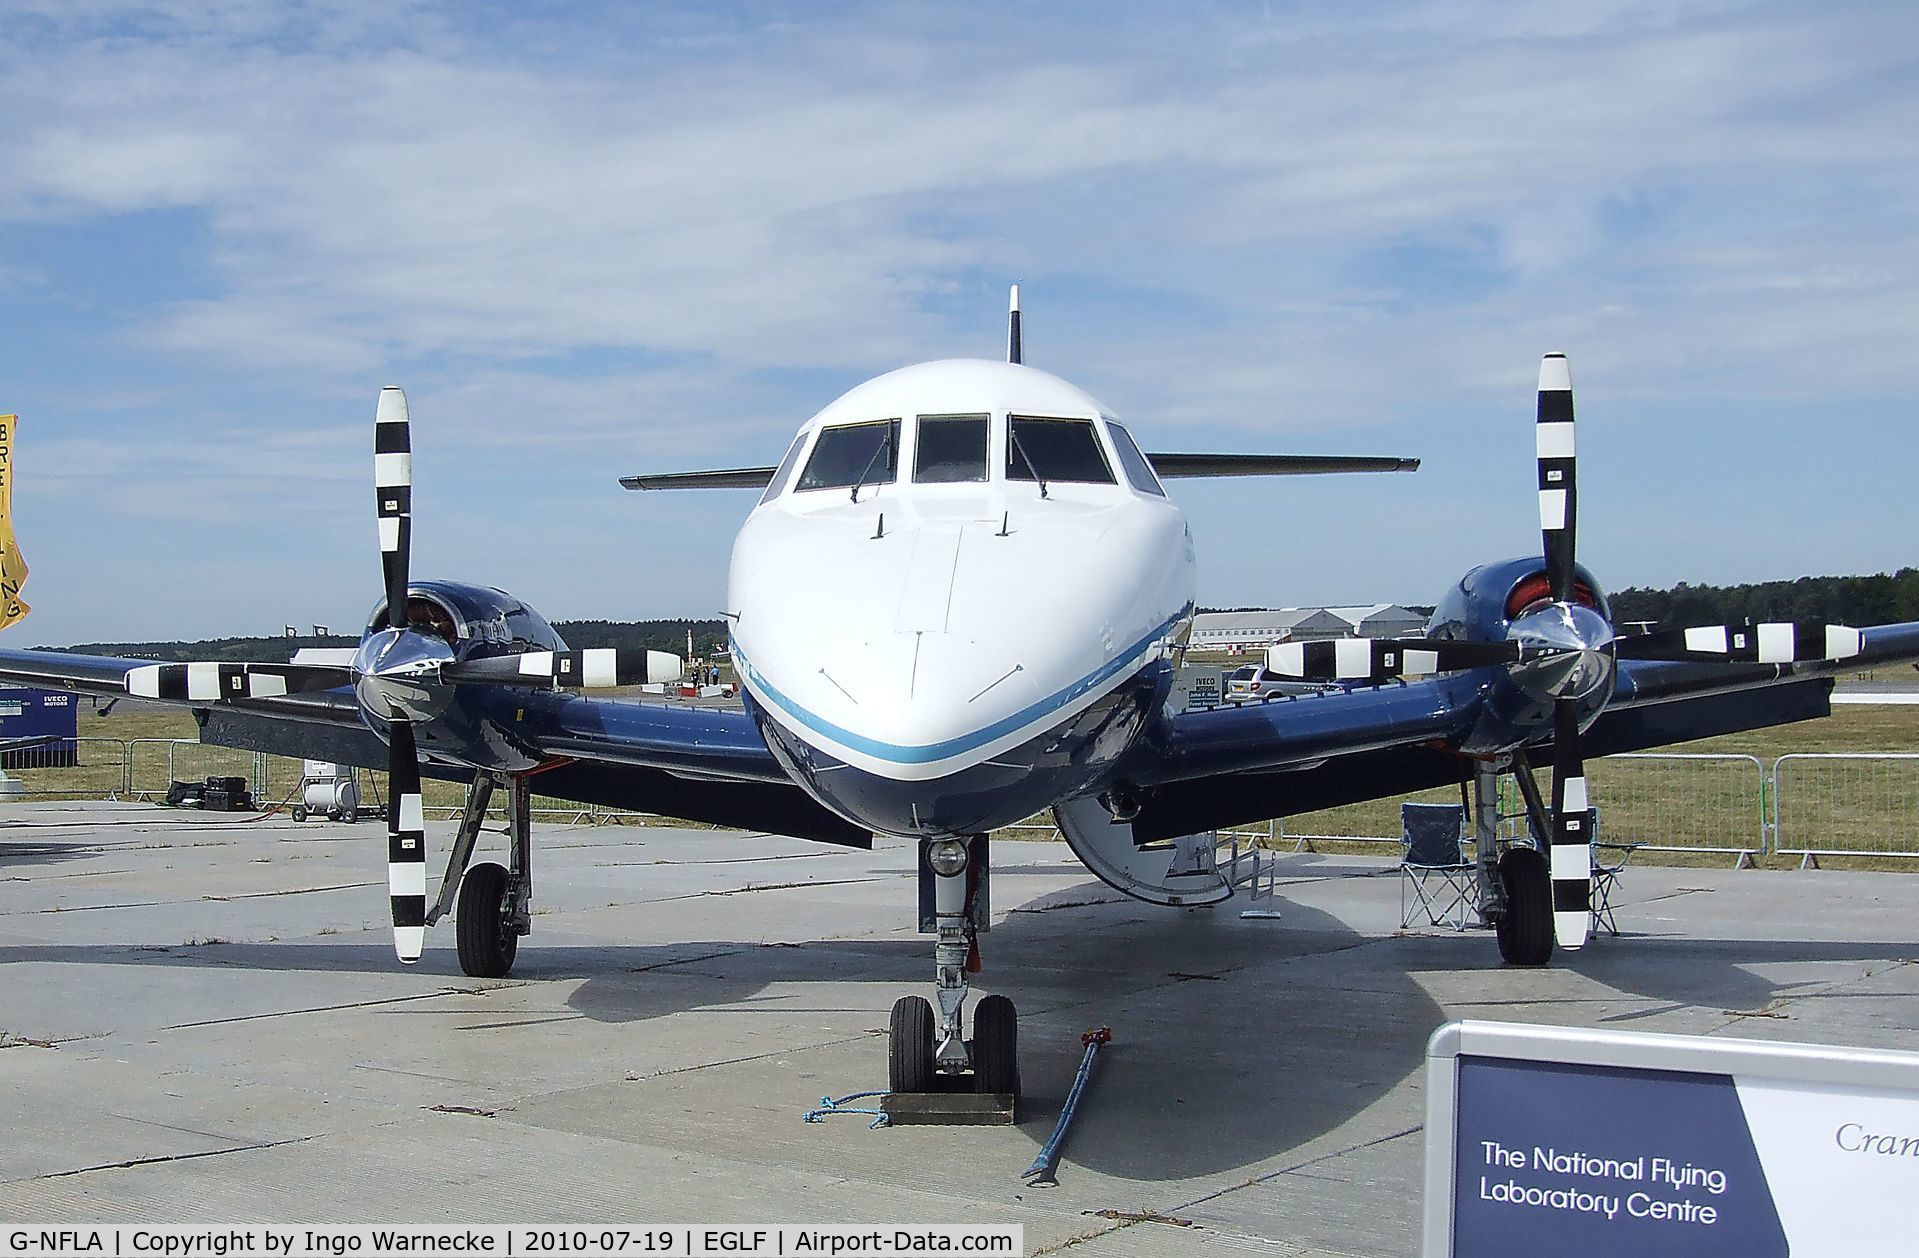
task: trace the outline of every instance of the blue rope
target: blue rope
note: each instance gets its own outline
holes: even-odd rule
[[[822,1097],[820,1107],[804,1112],[803,1121],[810,1123],[822,1122],[829,1116],[836,1114],[854,1114],[875,1116],[873,1122],[869,1124],[869,1130],[890,1126],[890,1118],[881,1108],[848,1108],[847,1103],[856,1100],[887,1095],[886,1091],[868,1091],[851,1094],[836,1100],[828,1096]]]

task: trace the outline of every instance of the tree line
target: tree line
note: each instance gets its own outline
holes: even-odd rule
[[[1919,620],[1919,568],[1903,568],[1892,574],[1802,577],[1795,580],[1724,586],[1681,584],[1667,590],[1628,588],[1610,595],[1615,623],[1650,621],[1663,628],[1770,621],[1826,621],[1858,626]]]
[[[288,659],[297,648],[351,648],[358,645],[359,637],[334,634],[321,637],[305,635],[293,639],[282,636],[234,637],[195,641],[125,642],[97,642],[52,649],[82,654],[178,662],[195,661],[232,662]],[[724,620],[663,619],[631,622],[600,620],[560,621],[553,625],[571,649],[610,647],[628,651],[654,650],[685,655],[688,629],[692,631],[695,656],[708,657],[727,640]]]
[[[1665,590],[1631,587],[1611,594],[1615,623],[1652,622],[1663,628],[1765,621],[1830,621],[1858,626],[1919,620],[1919,568],[1903,568],[1891,574],[1801,577],[1795,580],[1724,586],[1681,584]],[[708,657],[726,642],[726,621],[719,619],[664,619],[627,622],[599,619],[554,622],[568,646],[576,649],[610,647],[628,651],[653,650],[685,655],[688,628],[692,631],[695,657]],[[175,661],[236,661],[287,658],[296,647],[354,647],[358,637],[334,634],[326,637],[237,637],[195,641],[91,643],[56,649],[86,654]]]

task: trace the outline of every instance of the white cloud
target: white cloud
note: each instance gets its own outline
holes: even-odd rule
[[[1027,9],[986,14],[880,6],[839,12],[614,6],[560,13],[448,5],[20,4],[0,42],[0,219],[44,232],[98,231],[148,210],[194,213],[193,285],[161,285],[93,331],[103,351],[130,356],[119,385],[79,378],[65,423],[99,425],[83,404],[137,398],[140,354],[186,373],[169,394],[180,478],[205,497],[189,510],[152,485],[118,499],[117,512],[242,518],[294,460],[349,505],[373,388],[407,383],[444,487],[492,483],[509,454],[529,481],[519,512],[579,513],[569,469],[587,455],[624,470],[775,458],[788,428],[860,374],[920,358],[994,349],[999,283],[1024,280],[1035,360],[1086,383],[1160,446],[1183,443],[1379,448],[1503,458],[1542,349],[1572,351],[1584,395],[1621,401],[1819,399],[1909,406],[1905,364],[1919,323],[1917,17],[1893,6],[1410,4],[1381,8]],[[283,447],[232,460],[177,438],[210,409],[241,449],[270,432],[325,433],[306,454]],[[243,416],[200,402],[234,376],[288,395],[287,416]],[[68,454],[71,484],[107,485],[143,455]],[[501,556],[531,527],[498,509],[466,521]],[[0,277],[32,274],[35,296],[58,270],[0,255]],[[267,524],[254,546],[289,545],[292,524]],[[712,569],[724,539],[686,543]]]

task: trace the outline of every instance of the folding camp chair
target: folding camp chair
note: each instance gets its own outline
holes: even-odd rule
[[[1405,803],[1401,806],[1403,855],[1400,867],[1402,928],[1412,925],[1416,914],[1423,914],[1429,924],[1463,931],[1478,914],[1479,896],[1475,864],[1464,856],[1465,808],[1461,805]]]
[[[1600,854],[1599,827],[1599,809],[1591,809],[1588,831],[1591,840],[1592,908],[1596,927],[1602,928],[1616,938],[1620,933],[1615,919],[1612,899],[1617,886],[1618,875],[1626,866],[1632,855],[1632,846],[1624,846],[1617,862],[1609,864],[1602,861]]]

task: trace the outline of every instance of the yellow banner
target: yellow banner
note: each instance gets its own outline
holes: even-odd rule
[[[18,423],[17,415],[0,415],[0,630],[8,627],[26,615],[31,609],[20,597],[20,591],[28,575],[28,568],[18,548],[11,520],[11,496],[13,480],[14,452]]]

